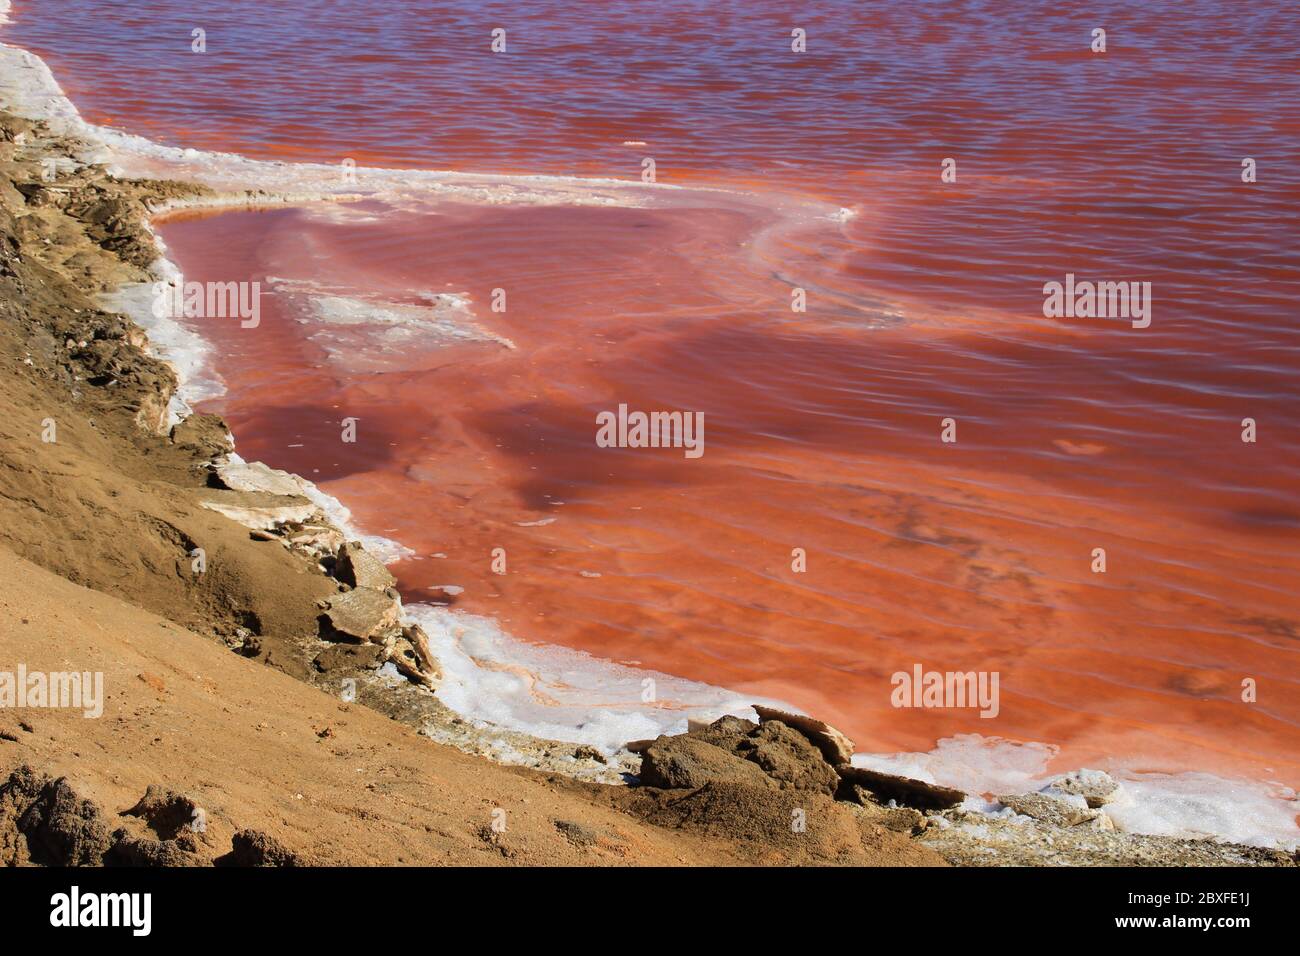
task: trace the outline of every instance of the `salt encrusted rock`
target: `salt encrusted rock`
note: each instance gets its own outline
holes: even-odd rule
[[[246,462],[223,459],[214,464],[214,473],[222,486],[234,491],[257,492],[282,496],[305,496],[306,484],[303,479],[287,472],[274,469],[260,462]]]
[[[365,550],[361,542],[346,542],[339,550],[333,575],[339,580],[356,588],[368,588],[381,591],[394,587],[396,582],[393,576],[379,559]]]
[[[340,636],[345,639],[383,643],[399,623],[401,604],[382,592],[360,588],[329,597],[323,617],[331,633],[327,636]]]
[[[1089,807],[1099,808],[1113,801],[1119,792],[1119,783],[1103,771],[1079,769],[1054,780],[1044,791],[1049,794],[1053,792],[1081,796],[1085,799]]]
[[[442,680],[442,672],[440,664],[433,653],[427,635],[418,624],[409,624],[402,627],[402,637],[413,649],[418,667],[428,678],[431,685]]]
[[[1094,810],[1075,802],[1040,793],[1034,794],[997,796],[997,800],[1017,813],[1058,827],[1070,827],[1093,821],[1101,812]]]
[[[962,791],[905,777],[852,766],[836,767],[843,785],[841,793],[852,792],[850,788],[856,785],[871,793],[880,803],[887,803],[891,800],[898,804],[924,810],[943,810],[960,805],[966,796]]]
[[[753,705],[761,723],[772,721],[778,721],[800,732],[816,745],[831,766],[849,765],[854,752],[854,744],[848,737],[833,727],[817,719],[803,715],[792,714],[760,705]]]
[[[342,532],[324,525],[306,525],[287,534],[291,545],[319,555],[333,555],[345,542]]]
[[[310,502],[258,505],[208,499],[200,502],[203,507],[221,514],[250,529],[265,531],[273,531],[286,524],[295,523],[305,523],[317,516],[316,506]]]
[[[408,625],[402,629],[401,635],[393,640],[388,653],[387,660],[395,665],[401,674],[414,682],[433,689],[442,678],[441,668],[433,657],[429,647],[427,637],[418,625]]]

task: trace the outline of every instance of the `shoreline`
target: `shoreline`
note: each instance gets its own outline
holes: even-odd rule
[[[250,531],[271,536],[260,540],[266,541],[280,539],[288,551],[296,549],[310,557],[314,557],[319,565],[325,556],[335,557],[337,549],[342,542],[334,539],[345,539],[352,536],[326,520],[319,520],[312,511],[303,511],[303,505],[297,501],[276,500],[269,503],[267,498],[258,496],[271,495],[274,499],[305,498],[313,505],[320,506],[305,490],[302,479],[253,465],[242,471],[230,468],[231,462],[228,449],[225,454],[208,457],[200,462],[199,466],[206,474],[205,482],[208,487],[216,486],[217,491],[234,493],[216,496],[224,501],[227,513],[234,509],[245,518],[262,524],[289,521],[292,525],[283,528],[288,534],[277,534],[270,528],[249,526]],[[454,742],[471,748],[480,747],[489,752],[495,747],[498,758],[515,749],[528,754],[529,748],[540,748],[536,758],[542,761],[557,759],[554,742],[538,744],[535,738],[510,737],[508,732],[489,732],[487,740],[478,739],[462,718],[439,713],[438,718],[448,739],[443,742]],[[174,432],[169,432],[173,443],[193,442],[196,448],[206,451],[221,447],[227,440],[210,416],[191,416],[174,424],[181,428],[179,440]],[[408,723],[414,710],[423,720],[429,717],[421,708],[431,706],[415,699],[419,694],[418,689],[413,691],[399,684],[388,686],[389,691],[400,688],[395,694],[376,692],[379,697],[396,696],[400,700],[392,705],[395,710],[404,711]],[[618,778],[640,762],[629,759],[614,766],[588,756],[583,758],[591,762],[589,779]],[[163,424],[172,424],[162,417],[171,405],[171,395],[162,409],[155,402],[138,410],[137,419],[143,414],[155,433],[161,432]],[[554,766],[543,762],[533,765],[558,770],[569,771],[567,754],[560,762],[562,766]],[[225,198],[217,197],[216,201],[235,206],[247,205],[233,197]],[[423,672],[427,678],[429,668],[437,664],[426,660],[423,667],[415,667],[417,674]],[[131,225],[151,234],[145,217]],[[232,636],[243,643],[230,645],[242,650],[247,644],[247,637],[239,637],[237,630]],[[171,198],[171,210],[186,201],[184,195]],[[345,663],[341,669],[331,671],[333,680],[340,673],[352,673]],[[314,537],[319,540],[296,542],[292,539],[304,535],[309,538]],[[290,486],[298,481],[297,493],[291,490],[285,495],[286,483]],[[201,205],[206,201],[195,192],[189,196]],[[402,639],[412,644],[418,644],[418,639],[403,635]],[[144,347],[144,341],[134,341],[131,346],[137,349]],[[195,189],[195,186],[177,186],[176,189]],[[354,591],[364,586],[354,582],[352,586]],[[371,590],[382,592],[387,589],[373,586]],[[582,750],[582,746],[566,745],[571,749]],[[269,199],[270,202],[280,203],[287,200]],[[367,668],[360,668],[356,673],[369,672]],[[391,606],[387,606],[382,614],[387,615]],[[301,199],[298,201],[319,201],[314,199]],[[401,664],[390,661],[397,669]],[[402,613],[399,601],[397,614]],[[437,712],[440,704],[431,708]],[[250,476],[248,469],[256,473]],[[327,541],[331,547],[323,547]],[[224,463],[217,462],[224,457]],[[393,652],[390,646],[386,651]],[[375,574],[380,573],[372,567]]]

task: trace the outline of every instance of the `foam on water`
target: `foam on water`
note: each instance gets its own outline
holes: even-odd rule
[[[1120,783],[1120,792],[1106,810],[1118,829],[1135,833],[1186,838],[1213,837],[1251,845],[1294,849],[1300,845],[1300,833],[1296,821],[1300,803],[1292,789],[1264,782],[1227,779],[1206,773],[1188,772],[1174,774],[1137,772],[1120,767],[1108,767],[1104,769]],[[995,796],[1039,792],[1063,774],[1046,769],[1059,750],[1055,746],[968,734],[941,739],[933,750],[923,753],[855,754],[854,765],[961,789],[974,796],[966,802],[967,809],[996,813]]]
[[[611,754],[632,740],[685,732],[688,717],[712,719],[728,714],[756,719],[753,703],[788,709],[788,705],[605,660],[565,648],[527,643],[514,638],[489,618],[429,605],[408,605],[406,615],[424,629],[445,674],[437,696],[453,710],[473,720],[531,733],[545,738],[584,743]]]

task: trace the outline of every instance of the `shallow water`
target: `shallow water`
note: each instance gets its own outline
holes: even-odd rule
[[[228,416],[243,455],[303,473],[349,505],[364,528],[402,541],[419,557],[393,566],[409,602],[463,587],[455,606],[494,617],[513,634],[793,703],[845,728],[864,751],[928,751],[939,738],[970,732],[1059,745],[1055,765],[1208,772],[1300,784],[1300,644],[1296,293],[1297,13],[1282,3],[1227,9],[1202,1],[1134,11],[1106,3],[1086,15],[1043,7],[1010,21],[998,6],[835,5],[795,24],[782,5],[759,1],[721,22],[713,4],[618,4],[597,18],[558,4],[314,4],[157,2],[151,7],[20,3],[5,39],[41,53],[88,118],[170,143],[278,159],[636,179],[651,155],[661,183],[745,188],[758,200],[691,190],[636,209],[464,204],[431,199],[173,218],[159,229],[188,280],[264,282],[262,323],[204,322],[227,394],[205,406]],[[1001,711],[892,708],[890,675],[916,665],[1000,673]],[[1066,277],[1152,282],[1152,322],[1043,318],[1043,284]],[[597,448],[595,416],[618,407],[703,412],[707,450]],[[508,53],[488,53],[489,30],[508,27]],[[808,54],[788,50],[794,25],[809,30]],[[1092,27],[1108,28],[1108,52],[1088,52]],[[208,54],[190,53],[192,27],[207,29]],[[793,285],[808,289],[807,312],[790,311]],[[1258,161],[1259,183],[1241,183],[1245,156]],[[340,442],[342,418],[357,419],[357,442]],[[1258,703],[1241,702],[1242,679],[1258,681]],[[943,158],[957,159],[957,182],[940,182]],[[1244,417],[1258,421],[1259,441],[1241,442]],[[957,442],[939,441],[945,417],[956,420]],[[1107,550],[1106,574],[1090,570],[1097,547]],[[791,570],[793,548],[807,551],[807,571]]]

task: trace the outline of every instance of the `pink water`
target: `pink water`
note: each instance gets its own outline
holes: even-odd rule
[[[369,204],[174,218],[160,230],[189,280],[280,282],[256,329],[204,323],[227,394],[209,405],[229,418],[244,456],[303,473],[346,502],[366,528],[404,542],[420,557],[394,566],[409,601],[464,586],[456,607],[494,616],[516,635],[789,701],[844,727],[864,751],[921,750],[956,732],[1059,744],[1058,764],[1205,771],[1300,784],[1300,550],[1296,221],[1300,18],[1290,4],[1102,4],[1078,14],[1036,4],[1012,16],[1000,5],[825,4],[805,15],[763,0],[726,12],[705,3],[529,4],[163,2],[139,5],[20,3],[6,39],[44,55],[85,117],[170,143],[278,159],[636,179],[651,155],[661,183],[741,187],[765,197],[810,196],[856,212],[850,220],[772,233],[773,207],[692,193],[649,209]],[[433,292],[467,293],[485,339],[452,343],[320,322],[309,306],[322,295],[416,305]],[[619,406],[704,412],[707,449],[698,461],[671,450],[598,449],[594,416]],[[1001,713],[891,708],[889,676],[912,667],[1000,672]],[[1153,323],[1042,317],[1042,284],[1065,276],[1153,283]],[[808,312],[790,312],[793,284],[809,289]],[[507,27],[507,54],[489,53],[490,30]],[[790,52],[791,27],[807,28],[809,53]],[[1108,29],[1107,53],[1088,51],[1094,25]],[[342,418],[358,419],[357,443],[339,442]],[[206,28],[208,53],[190,53],[192,27]],[[957,443],[939,441],[942,418],[957,420]],[[1259,182],[1241,182],[1242,158],[1257,160]],[[957,159],[957,182],[940,182],[943,158]],[[1258,702],[1241,701],[1242,679],[1258,681]],[[493,548],[508,555],[509,574],[492,573]],[[489,309],[494,288],[508,290],[507,312]],[[1245,417],[1258,422],[1258,442],[1240,441]],[[807,572],[791,570],[791,549],[806,549]],[[1107,549],[1107,573],[1091,572],[1096,547]]]

